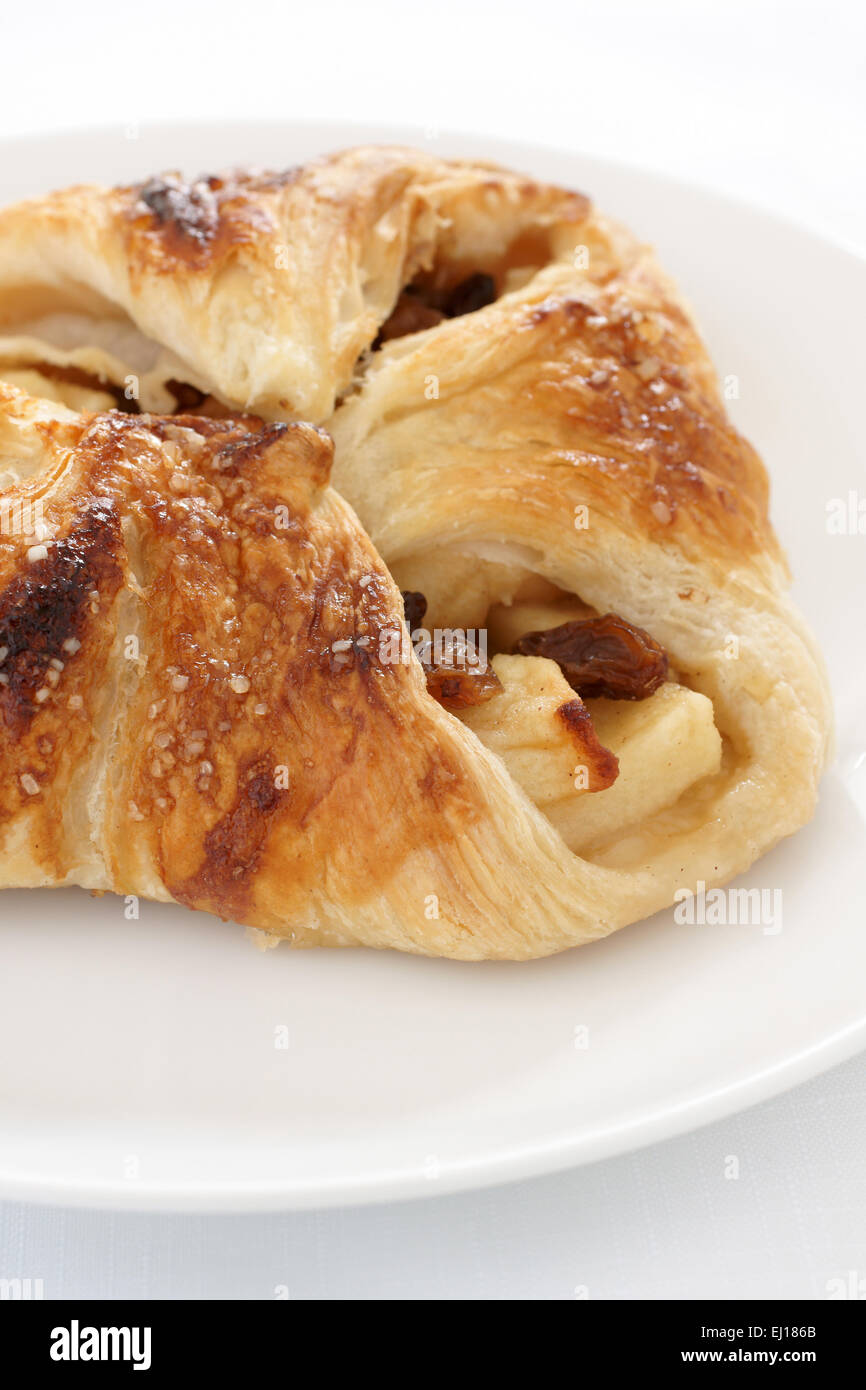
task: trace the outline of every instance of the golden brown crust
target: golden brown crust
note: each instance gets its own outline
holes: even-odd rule
[[[449,162],[401,148],[369,147],[320,159],[286,173],[224,173],[186,182],[175,173],[111,191],[82,186],[0,212],[0,324],[9,335],[45,313],[68,311],[133,323],[145,337],[169,348],[173,361],[165,367],[238,410],[323,421],[352,382],[358,357],[370,346],[406,284],[419,273],[435,276],[444,264],[459,279],[463,262],[472,271],[479,255],[492,266],[504,265],[514,248],[557,227],[574,225],[587,212],[587,199],[484,164]],[[170,409],[156,381],[144,408]]]
[[[481,268],[492,273],[500,296],[515,269],[528,264],[529,280],[488,308],[392,341],[367,361],[361,387],[393,365],[408,404],[428,422],[447,415],[450,378],[457,393],[455,430],[465,432],[467,392],[474,416],[490,421],[478,442],[482,460],[498,434],[521,441],[525,471],[561,489],[556,504],[616,507],[623,522],[660,541],[683,535],[732,556],[763,550],[780,559],[767,516],[767,479],[759,458],[728,421],[707,353],[675,291],[644,248],[598,215],[583,195],[551,188],[492,166],[443,161],[405,149],[369,148],[335,155],[281,173],[236,171],[186,182],[174,173],[106,193],[84,187],[0,213],[0,318],[11,335],[22,284],[41,273],[32,262],[34,236],[43,262],[61,264],[70,241],[95,260],[88,275],[93,289],[175,355],[174,373],[239,409],[250,407],[266,417],[304,417],[326,424],[334,404],[350,391],[358,359],[370,347],[409,282],[440,289]],[[425,366],[409,383],[403,360],[407,352]],[[443,402],[428,401],[424,380],[436,378]],[[61,270],[53,290],[62,304],[65,278]]]
[[[257,241],[276,235],[277,219],[269,212],[268,202],[294,181],[300,171],[290,170],[283,173],[257,176],[242,172],[207,176],[188,182],[178,174],[166,174],[119,191],[115,194],[125,220],[125,246],[132,275],[213,272],[240,246],[253,246]]]
[[[715,557],[725,566],[764,552],[774,567],[783,562],[768,516],[768,483],[760,457],[728,421],[702,342],[661,278],[648,292],[642,275],[628,273],[601,286],[587,280],[579,287],[569,269],[556,266],[517,293],[478,313],[384,347],[369,366],[361,391],[349,399],[330,423],[339,443],[337,483],[359,511],[389,561],[399,553],[388,537],[389,520],[430,496],[431,472],[416,463],[422,438],[425,458],[439,458],[450,477],[430,518],[440,532],[463,526],[467,495],[492,511],[480,524],[495,535],[498,511],[517,493],[526,497],[524,544],[557,528],[607,521],[654,544],[681,545],[690,555]],[[362,454],[368,442],[378,459],[386,448],[392,457],[374,476]]]
[[[481,956],[494,950],[485,937],[502,932],[504,904],[473,902],[461,858],[476,842],[493,843],[500,774],[468,733],[429,696],[417,660],[393,661],[382,637],[402,630],[402,598],[350,510],[327,486],[332,449],[328,436],[308,425],[111,414],[41,419],[33,401],[0,384],[0,430],[16,427],[37,448],[46,557],[28,558],[32,536],[5,537],[0,560],[0,635],[9,683],[0,690],[0,765],[4,769],[0,829],[5,883],[76,883],[181,902],[306,942],[363,940],[377,945],[391,916],[391,944]],[[519,795],[509,788],[496,815],[527,814]],[[7,505],[34,488],[32,478],[2,494]],[[424,905],[442,897],[442,912],[428,925]],[[515,922],[511,951],[531,951]]]
[[[523,427],[527,433],[542,418],[550,445],[571,453],[588,497],[603,491],[606,507],[611,502],[610,475],[617,477],[617,496],[625,520],[656,536],[667,534],[681,516],[735,551],[775,546],[767,515],[768,489],[765,470],[757,454],[730,424],[716,391],[707,390],[703,370],[703,346],[681,308],[659,291],[652,307],[662,334],[649,344],[638,334],[647,312],[622,301],[619,284],[590,299],[554,295],[526,313],[520,328],[540,330],[535,338],[529,411]],[[522,371],[516,383],[529,395],[530,382]]]
[[[346,774],[360,799],[356,762],[370,775],[396,731],[422,754],[421,785],[432,777],[418,714],[398,708],[401,687],[417,692],[405,667],[384,668],[379,658],[379,632],[400,623],[399,597],[360,532],[317,506],[330,469],[331,441],[308,426],[227,421],[133,419],[119,414],[81,420],[58,505],[46,495],[45,520],[53,534],[45,558],[27,561],[20,542],[6,544],[0,594],[0,621],[7,681],[0,689],[6,816],[38,800],[47,820],[44,863],[51,876],[62,880],[70,867],[47,826],[62,817],[68,787],[62,774],[97,734],[99,704],[126,659],[137,675],[117,713],[122,762],[110,769],[106,797],[113,879],[134,881],[136,857],[150,856],[167,891],[178,900],[223,914],[255,918],[254,885],[273,834],[295,851],[318,844],[318,875],[324,859],[345,860],[337,844],[328,851],[322,840],[335,832],[333,798]],[[394,852],[394,827],[372,820],[362,859],[375,862]],[[134,632],[117,627],[120,585],[136,600]],[[410,815],[405,834],[427,834]],[[290,902],[299,876],[297,866],[284,894]],[[21,788],[21,775],[34,777],[36,790]],[[455,769],[449,796],[462,780]]]

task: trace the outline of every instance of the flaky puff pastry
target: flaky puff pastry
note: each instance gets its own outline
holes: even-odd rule
[[[645,247],[597,214],[586,199],[489,166],[450,162],[402,149],[365,149],[326,159],[286,175],[232,175],[188,185],[173,177],[114,191],[77,189],[0,213],[0,371],[84,371],[94,385],[131,390],[145,408],[171,409],[185,383],[224,409],[250,409],[271,420],[309,415],[337,441],[333,483],[353,506],[399,586],[427,594],[431,623],[472,626],[519,607],[527,584],[540,580],[598,613],[614,612],[647,630],[669,653],[672,681],[639,724],[614,708],[601,716],[610,749],[638,748],[627,786],[656,783],[698,729],[704,754],[689,777],[671,775],[674,801],[656,797],[581,821],[579,805],[542,815],[519,787],[526,756],[511,757],[514,726],[541,718],[546,699],[527,695],[527,668],[507,667],[511,682],[479,717],[428,712],[473,757],[493,827],[479,856],[453,822],[445,855],[465,865],[441,922],[425,918],[411,944],[388,935],[363,940],[461,956],[534,956],[599,935],[671,903],[677,889],[725,881],[810,817],[827,751],[830,704],[820,657],[787,596],[787,569],[768,520],[766,475],[757,455],[728,422],[709,357],[678,294]],[[399,318],[407,285],[424,309],[479,272],[495,283],[495,298],[470,312]],[[551,747],[561,735],[538,722],[526,746]],[[394,828],[400,830],[405,812],[395,797]],[[535,757],[527,787],[540,781]]]
[[[647,817],[610,824],[599,841],[576,824],[572,845],[591,843],[591,861],[615,869],[638,917],[672,900],[677,889],[724,882],[810,818],[828,750],[831,710],[823,664],[810,633],[788,598],[788,570],[768,517],[768,479],[759,457],[728,421],[711,362],[681,299],[652,256],[626,233],[591,214],[578,230],[579,245],[482,309],[384,344],[367,366],[361,390],[346,399],[329,423],[336,445],[335,484],[355,507],[401,586],[424,589],[450,609],[462,588],[482,607],[504,592],[508,602],[528,574],[539,576],[601,613],[615,612],[647,631],[666,649],[677,682],[709,700],[724,749],[717,768]],[[674,744],[645,750],[654,772],[677,781],[665,763],[677,756]],[[569,816],[554,818],[564,834]]]
[[[502,260],[516,244],[519,253],[586,213],[587,200],[484,165],[447,162],[414,151],[366,148],[281,173],[231,173],[187,183],[173,174],[114,191],[84,185],[0,211],[0,362],[26,366],[43,356],[47,337],[50,364],[73,365],[120,383],[133,376],[133,390],[144,408],[173,410],[175,403],[165,381],[181,380],[241,411],[322,422],[352,382],[358,358],[372,342],[406,282],[441,258],[475,268],[478,258]]]
[[[403,631],[401,595],[348,505],[328,485],[331,441],[311,425],[65,413],[0,384],[0,468],[5,472],[4,515],[31,521],[0,537],[0,887],[79,885],[202,908],[301,944],[362,944],[471,959],[536,956],[593,938],[616,926],[616,876],[577,861],[492,754],[430,696],[415,656],[392,661],[390,634]],[[570,757],[590,759],[597,745],[590,730],[574,736]]]

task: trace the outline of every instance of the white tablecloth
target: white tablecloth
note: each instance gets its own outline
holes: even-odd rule
[[[738,0],[606,3],[444,0],[416,7],[399,0],[265,4],[187,6],[156,0],[140,11],[97,0],[77,5],[45,0],[4,13],[0,135],[72,126],[198,117],[326,117],[408,122],[429,130],[466,129],[539,141],[665,170],[756,200],[850,243],[866,244],[862,165],[866,134],[862,76],[866,15],[860,3]],[[46,1296],[271,1298],[280,1287],[296,1298],[393,1297],[525,1298],[732,1297],[825,1297],[866,1279],[866,1068],[859,1058],[781,1098],[690,1136],[574,1172],[486,1192],[369,1209],[255,1217],[143,1216],[0,1206],[0,1278],[42,1279]],[[739,1178],[725,1177],[730,1155],[739,1158]]]

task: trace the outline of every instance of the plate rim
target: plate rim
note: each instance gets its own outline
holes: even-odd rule
[[[212,131],[272,132],[276,129],[335,132],[335,143],[324,148],[324,152],[348,147],[336,132],[356,129],[364,143],[406,144],[417,149],[427,144],[433,154],[441,154],[443,158],[468,158],[466,154],[450,155],[437,147],[450,141],[468,145],[478,143],[489,146],[491,157],[514,161],[509,151],[523,151],[529,159],[538,154],[559,156],[600,168],[611,169],[622,175],[662,183],[685,193],[696,193],[770,222],[848,256],[866,269],[866,242],[859,242],[744,195],[728,191],[700,179],[691,179],[651,165],[595,154],[578,146],[557,142],[546,143],[473,131],[460,127],[437,127],[435,140],[425,139],[424,126],[382,121],[344,121],[325,117],[272,120],[254,116],[231,118],[202,116],[180,119],[143,120],[139,123],[141,131],[156,137],[178,132],[201,133]],[[116,138],[122,124],[95,123],[71,126],[58,131],[0,132],[0,152],[27,145],[36,148],[61,142],[75,144],[84,139]]]
[[[0,1168],[0,1200],[110,1211],[217,1214],[313,1210],[385,1204],[484,1190],[574,1169],[660,1144],[745,1111],[795,1088],[866,1050],[866,1016],[810,1048],[806,1048],[746,1078],[680,1104],[662,1108],[594,1135],[523,1145],[442,1164],[433,1182],[420,1166],[378,1170],[363,1176],[312,1181],[291,1179],[281,1183],[246,1181],[192,1184],[119,1180],[35,1178]]]

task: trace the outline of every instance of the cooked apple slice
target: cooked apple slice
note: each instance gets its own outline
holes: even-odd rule
[[[598,739],[618,757],[620,774],[613,785],[596,796],[567,795],[542,808],[572,850],[578,853],[602,844],[673,804],[694,781],[720,770],[722,742],[714,723],[712,703],[706,696],[668,681],[646,700],[633,702],[597,699],[586,702]]]
[[[586,707],[565,679],[557,665],[547,658],[497,655],[491,664],[504,689],[483,704],[460,711],[460,716],[486,746],[503,760],[510,774],[541,810],[571,796],[581,797],[581,793],[610,787],[617,775],[617,760],[599,741]]]
[[[579,700],[554,662],[544,658],[496,655],[491,663],[504,689],[485,704],[461,712],[461,718],[491,751],[502,759],[512,777],[547,816],[573,851],[580,853],[613,839],[673,804],[686,789],[701,778],[719,771],[722,747],[709,698],[669,681],[643,701]]]

